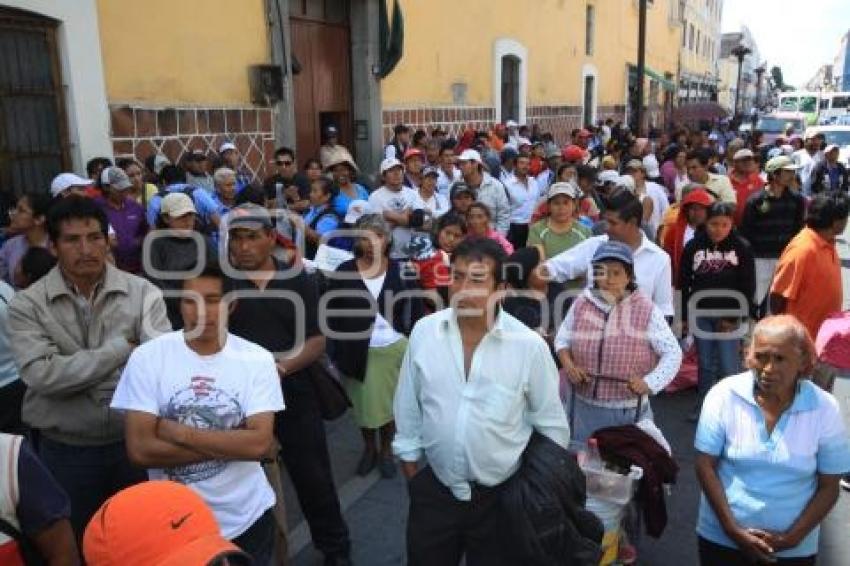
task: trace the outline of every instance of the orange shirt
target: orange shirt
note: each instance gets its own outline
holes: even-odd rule
[[[843,298],[840,262],[834,243],[825,240],[813,230],[806,227],[791,240],[784,250],[778,262],[770,291],[787,299],[786,313],[796,316],[808,329],[812,338],[816,337],[821,324],[830,314],[841,311]]]

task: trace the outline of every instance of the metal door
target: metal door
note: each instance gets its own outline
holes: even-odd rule
[[[0,9],[0,199],[5,203],[26,191],[47,191],[51,180],[56,174],[69,168],[67,135],[55,33],[57,23],[53,20],[10,9]]]

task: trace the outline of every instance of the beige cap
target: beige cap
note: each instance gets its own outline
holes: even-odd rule
[[[161,201],[160,214],[167,215],[173,218],[178,218],[190,213],[198,213],[191,198],[187,195],[181,192],[172,192],[165,196]]]

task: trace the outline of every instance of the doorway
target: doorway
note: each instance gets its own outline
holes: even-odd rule
[[[292,56],[300,69],[293,77],[294,104],[296,135],[296,151],[300,166],[307,158],[318,157],[324,129],[331,124],[339,131],[339,143],[353,151],[353,141],[351,119],[352,97],[351,80],[349,6],[348,0],[299,0],[290,3]]]

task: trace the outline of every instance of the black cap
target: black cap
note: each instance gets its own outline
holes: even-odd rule
[[[475,199],[475,193],[464,181],[459,181],[454,183],[451,187],[450,194],[450,199],[454,199],[457,196],[462,193],[466,193],[470,194]]]

